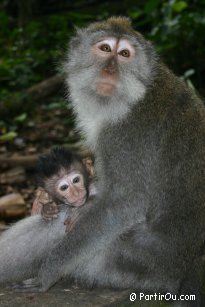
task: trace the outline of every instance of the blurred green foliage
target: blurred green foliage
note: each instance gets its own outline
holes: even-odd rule
[[[99,2],[94,0],[86,1],[83,0],[77,1],[73,4],[64,0],[52,1],[53,9],[48,9],[49,1],[44,1],[44,6],[41,7],[40,1],[29,1],[19,0],[19,3],[26,3],[31,6],[35,2],[35,14],[29,18],[22,18],[27,22],[21,22],[22,12],[13,13],[14,9],[2,7],[0,10],[0,43],[1,47],[0,52],[0,113],[1,111],[1,105],[11,111],[12,119],[19,116],[21,122],[14,122],[18,125],[25,121],[24,114],[30,111],[23,109],[19,110],[19,104],[24,98],[25,93],[23,91],[32,85],[56,73],[60,62],[64,55],[70,35],[73,33],[74,25],[83,26],[90,22],[103,19],[113,15],[126,15],[132,18],[135,29],[144,33],[146,37],[153,41],[164,60],[177,74],[183,76],[190,86],[195,86],[203,94],[205,75],[205,0],[185,1],[174,0],[164,1],[155,0],[141,1],[122,0],[119,5],[119,1],[107,1]],[[32,7],[26,10],[32,13]],[[57,7],[59,13],[54,13]],[[55,106],[58,107],[58,100]],[[16,109],[12,107],[16,105]]]

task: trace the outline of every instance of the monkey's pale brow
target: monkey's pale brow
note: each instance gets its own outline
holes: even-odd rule
[[[99,35],[95,35],[92,40],[91,42],[91,46],[92,45],[104,40],[105,39],[107,39],[109,37],[115,37],[113,36],[108,36],[107,34],[103,33],[104,34],[100,33]]]

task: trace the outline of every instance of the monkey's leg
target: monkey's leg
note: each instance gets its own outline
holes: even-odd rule
[[[81,216],[80,222],[76,224],[74,228],[53,249],[50,254],[43,262],[39,276],[42,286],[42,291],[46,291],[64,276],[68,277],[70,276],[74,277],[88,287],[95,286],[119,288],[129,288],[140,287],[141,282],[134,276],[133,278],[133,270],[127,271],[121,270],[121,264],[116,266],[117,259],[121,253],[121,248],[118,236],[119,234],[119,230],[116,235],[113,228],[112,236],[110,236],[110,232],[102,238],[102,231],[99,226],[99,232],[97,236],[95,231],[98,231],[96,223],[100,223],[99,219],[106,219],[100,215],[98,220],[94,219],[93,223],[89,223],[90,213],[89,210],[88,215]],[[91,230],[92,237],[87,238],[84,227],[93,229]],[[92,210],[96,210],[99,209],[93,206]]]
[[[17,223],[4,233],[2,235],[0,239],[0,283],[5,284],[24,281],[23,280],[37,276],[43,259],[49,255],[49,248],[56,244],[56,239],[58,242],[60,238],[66,234],[62,222],[58,219],[53,222],[45,222],[40,215],[36,215],[27,218]]]
[[[0,239],[0,283],[9,283],[23,280],[37,275],[39,266],[38,264],[38,260],[42,249],[40,245],[40,238],[41,230],[39,229],[41,217],[39,216],[33,216],[25,219],[17,223],[4,233],[2,235]]]
[[[42,287],[41,291],[46,291],[62,278],[63,276],[69,277],[75,270],[78,265],[82,263],[86,268],[85,258],[89,257],[89,253],[93,250],[92,242],[92,238],[88,238],[85,233],[85,227],[89,230],[95,241],[96,241],[96,231],[99,220],[98,222],[95,218],[93,223],[89,223],[90,211],[93,210],[98,211],[98,209],[93,206],[87,206],[86,204],[84,211],[85,209],[85,214],[76,224],[74,228],[70,233],[66,234],[64,229],[64,235],[58,243],[50,249],[49,255],[43,259],[41,269],[40,267],[38,278],[41,283]],[[87,248],[82,250],[82,244],[85,248],[88,244],[89,246],[88,251]],[[100,215],[100,219],[104,217]],[[100,224],[103,225],[103,222]],[[87,212],[86,207],[88,210]]]

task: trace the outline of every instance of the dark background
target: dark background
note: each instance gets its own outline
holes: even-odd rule
[[[28,214],[33,200],[35,187],[34,172],[35,161],[40,153],[44,152],[54,146],[63,144],[73,148],[80,148],[79,137],[74,128],[74,119],[72,111],[66,98],[66,92],[63,80],[63,73],[62,64],[69,39],[74,30],[74,25],[81,27],[91,22],[105,19],[113,15],[123,15],[131,17],[135,29],[141,32],[154,43],[162,58],[173,71],[186,81],[188,85],[203,97],[205,92],[205,0],[181,1],[177,0],[163,1],[156,0],[140,1],[123,0],[113,1],[80,0],[76,1],[56,0],[5,0],[0,2],[0,143],[0,196],[8,196],[17,193],[21,199],[23,210],[18,213],[8,213],[3,198],[3,210],[0,202],[0,221],[9,221]],[[18,203],[16,199],[12,208]]]

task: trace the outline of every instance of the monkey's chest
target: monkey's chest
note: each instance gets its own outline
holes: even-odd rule
[[[157,130],[149,129],[144,133],[140,127],[139,123],[126,122],[125,124],[115,125],[111,126],[103,131],[100,136],[98,145],[98,149],[96,154],[97,158],[97,173],[101,174],[107,190],[106,194],[113,193],[126,201],[132,198],[132,202],[142,196],[147,202],[150,194],[149,191],[153,189],[153,182],[155,182],[155,178],[160,164],[160,152],[159,147],[160,139],[156,134]]]

